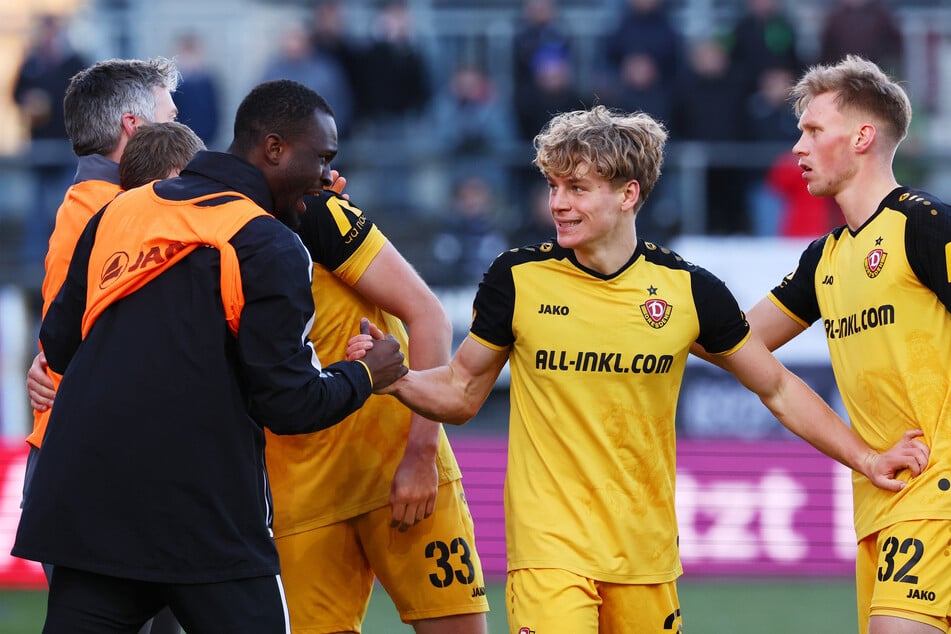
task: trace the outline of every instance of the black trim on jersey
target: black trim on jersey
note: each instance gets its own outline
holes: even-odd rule
[[[354,211],[357,207],[346,199],[332,192],[325,191],[318,195],[309,195],[304,197],[306,211],[300,218],[300,225],[295,229],[311,256],[313,262],[320,265],[329,271],[333,271],[341,265],[355,252],[368,236],[373,225],[365,213],[361,216]],[[343,203],[338,207],[347,220],[351,229],[352,238],[348,240],[340,240],[340,228],[328,205],[330,199],[339,199]]]
[[[553,243],[551,249],[546,251],[534,246],[517,248],[506,251],[497,256],[484,275],[473,303],[477,316],[473,319],[471,333],[496,346],[505,347],[511,346],[514,342],[512,319],[514,315],[515,287],[512,272],[516,266],[528,262],[567,258],[569,251]]]
[[[700,329],[697,341],[708,353],[715,354],[729,351],[742,341],[750,332],[750,327],[738,303],[723,281],[699,266],[691,270],[691,280]]]
[[[642,254],[647,262],[670,269],[687,271],[690,275],[692,292],[699,322],[700,330],[697,341],[708,353],[715,354],[725,352],[736,346],[749,332],[750,328],[736,300],[725,284],[715,275],[706,269],[685,260],[677,253],[667,248],[644,241],[639,241],[634,257]]]
[[[951,240],[951,207],[926,192],[907,189],[895,191],[886,201],[887,206],[906,216],[905,239],[905,248],[909,266],[924,286],[932,290],[949,311],[951,311],[951,279],[949,279],[948,244]],[[896,200],[902,191],[913,195],[903,201]]]
[[[884,198],[876,211],[857,232],[851,232],[854,237],[887,207],[904,215],[906,219],[904,234],[906,256],[911,270],[923,285],[933,291],[941,302],[951,311],[951,283],[949,279],[947,246],[951,239],[951,207],[926,192],[899,186]],[[791,312],[809,325],[821,318],[815,290],[815,273],[827,239],[838,239],[848,226],[842,226],[811,243],[801,255],[797,268],[772,290],[773,295]],[[908,193],[904,201],[900,199]]]
[[[644,242],[639,240],[636,244],[634,251],[628,261],[623,264],[619,269],[612,273],[606,274],[589,268],[578,261],[575,252],[570,249],[561,249],[564,253],[566,258],[574,264],[578,268],[593,277],[603,280],[610,280],[618,276],[628,269],[645,250],[644,246]]]
[[[811,324],[821,318],[815,287],[815,277],[817,268],[822,256],[826,241],[830,239],[838,239],[847,228],[843,225],[810,243],[800,256],[796,269],[785,277],[771,292],[782,304],[785,308],[807,324]]]
[[[514,313],[512,302],[517,301],[512,271],[516,267],[527,262],[547,260],[567,260],[584,272],[602,280],[610,280],[626,270],[642,256],[646,261],[659,266],[687,271],[690,275],[692,290],[700,324],[700,333],[697,340],[710,353],[719,353],[732,349],[749,333],[749,326],[736,300],[722,281],[707,270],[686,261],[682,257],[666,248],[639,239],[632,256],[615,274],[606,275],[595,272],[579,264],[572,250],[561,247],[556,243],[546,243],[509,250],[499,255],[486,272],[474,302],[477,318],[473,320],[471,333],[498,347],[508,347],[514,343],[514,335],[511,321]]]

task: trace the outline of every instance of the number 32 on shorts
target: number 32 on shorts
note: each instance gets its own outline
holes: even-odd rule
[[[912,538],[900,539],[894,536],[890,536],[884,541],[882,549],[884,565],[879,566],[877,576],[878,580],[883,582],[890,581],[913,584],[918,583],[918,575],[911,574],[914,568],[921,560],[924,554],[924,545],[922,541]]]

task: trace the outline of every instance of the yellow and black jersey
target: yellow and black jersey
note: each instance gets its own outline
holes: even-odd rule
[[[629,262],[614,275],[602,275],[579,264],[571,251],[550,242],[502,253],[487,271],[476,297],[470,336],[492,349],[509,349],[511,406],[508,465],[505,492],[508,568],[561,568],[598,580],[619,583],[658,583],[673,580],[681,573],[674,503],[675,477],[675,411],[689,347],[696,340],[713,354],[731,354],[746,342],[750,328],[728,288],[712,274],[649,242],[639,241]]]
[[[343,424],[314,434],[294,436],[267,435],[268,468],[275,504],[274,531],[278,537],[341,521],[386,505],[395,471],[403,455],[410,426],[411,411],[391,397],[374,395]],[[353,288],[388,240],[359,208],[341,196],[325,193],[319,196],[305,197],[307,209],[297,230],[314,263],[312,288],[315,308],[315,318],[310,337],[320,359],[333,360],[345,358],[346,340],[358,333],[360,317],[366,317],[397,339],[408,357],[410,352],[406,330],[400,320],[369,302]],[[437,467],[440,484],[459,478],[460,472],[444,431],[440,428]]]
[[[951,208],[923,192],[899,187],[885,198],[874,215],[855,233],[844,226],[813,242],[801,256],[797,269],[770,293],[771,300],[804,327],[821,318],[838,386],[854,429],[872,448],[883,452],[899,440],[905,430],[921,428],[932,453],[928,469],[898,494],[878,490],[861,474],[853,474],[856,529],[859,539],[892,523],[906,520],[951,517],[951,437],[951,313]]]

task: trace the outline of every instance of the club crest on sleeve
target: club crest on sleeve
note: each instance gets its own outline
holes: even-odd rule
[[[884,266],[888,254],[883,250],[879,248],[876,248],[869,252],[865,259],[864,264],[865,272],[869,278],[875,278],[880,274]]]
[[[639,307],[642,315],[648,324],[653,328],[658,329],[664,326],[669,320],[672,310],[672,306],[668,304],[665,300],[652,298],[647,300]]]

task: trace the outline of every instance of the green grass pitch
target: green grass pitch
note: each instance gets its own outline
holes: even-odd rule
[[[681,579],[679,587],[686,634],[825,634],[848,634],[856,632],[854,581],[848,578],[791,580],[734,578],[717,580],[694,579]],[[35,634],[41,630],[45,611],[45,592],[0,591],[0,634]],[[401,623],[393,606],[381,588],[376,587],[363,629],[364,634],[412,634],[412,628]],[[507,634],[504,601],[504,587],[500,584],[490,584],[486,590],[492,611],[488,614],[489,634]]]

